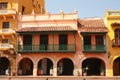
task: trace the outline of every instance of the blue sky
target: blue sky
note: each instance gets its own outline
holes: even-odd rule
[[[120,10],[120,0],[45,0],[45,8],[51,13],[59,13],[61,9],[62,11],[63,9],[64,13],[71,13],[76,9],[78,12],[78,17],[81,18],[97,17],[103,18],[105,13],[105,11],[110,10]]]

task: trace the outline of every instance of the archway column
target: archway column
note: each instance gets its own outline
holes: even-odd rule
[[[37,64],[34,64],[33,71],[33,76],[37,76]]]
[[[53,65],[53,76],[57,76],[57,65]]]
[[[110,76],[111,72],[111,68],[110,70],[109,64],[107,64],[106,67],[105,75],[108,76]]]
[[[17,75],[17,69],[16,62],[15,58],[13,58],[11,64],[11,75],[13,76]]]
[[[80,65],[80,67],[78,69],[78,76],[82,75],[82,65]]]

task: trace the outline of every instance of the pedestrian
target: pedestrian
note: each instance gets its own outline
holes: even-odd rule
[[[51,66],[50,70],[50,74],[52,77],[53,73],[53,68]]]

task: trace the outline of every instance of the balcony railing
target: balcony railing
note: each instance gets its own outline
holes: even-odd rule
[[[15,33],[15,30],[11,29],[2,29],[1,31],[0,29],[0,33]]]
[[[0,8],[0,15],[3,14],[16,14],[16,11],[11,9],[9,10],[6,9],[4,10],[5,9],[1,10]]]
[[[106,46],[104,45],[84,45],[83,50],[83,52],[106,52]]]
[[[120,39],[113,39],[112,42],[112,46],[116,46],[120,47]]]
[[[15,47],[11,44],[7,43],[2,43],[1,45],[0,43],[0,48],[3,49],[9,48],[10,49]]]
[[[75,52],[76,50],[76,46],[73,44],[63,45],[59,45],[55,44],[57,45],[18,45],[18,52]]]

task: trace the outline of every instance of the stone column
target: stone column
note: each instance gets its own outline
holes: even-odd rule
[[[57,65],[53,65],[53,76],[57,76]]]
[[[33,76],[37,76],[37,64],[34,64],[33,72]]]

